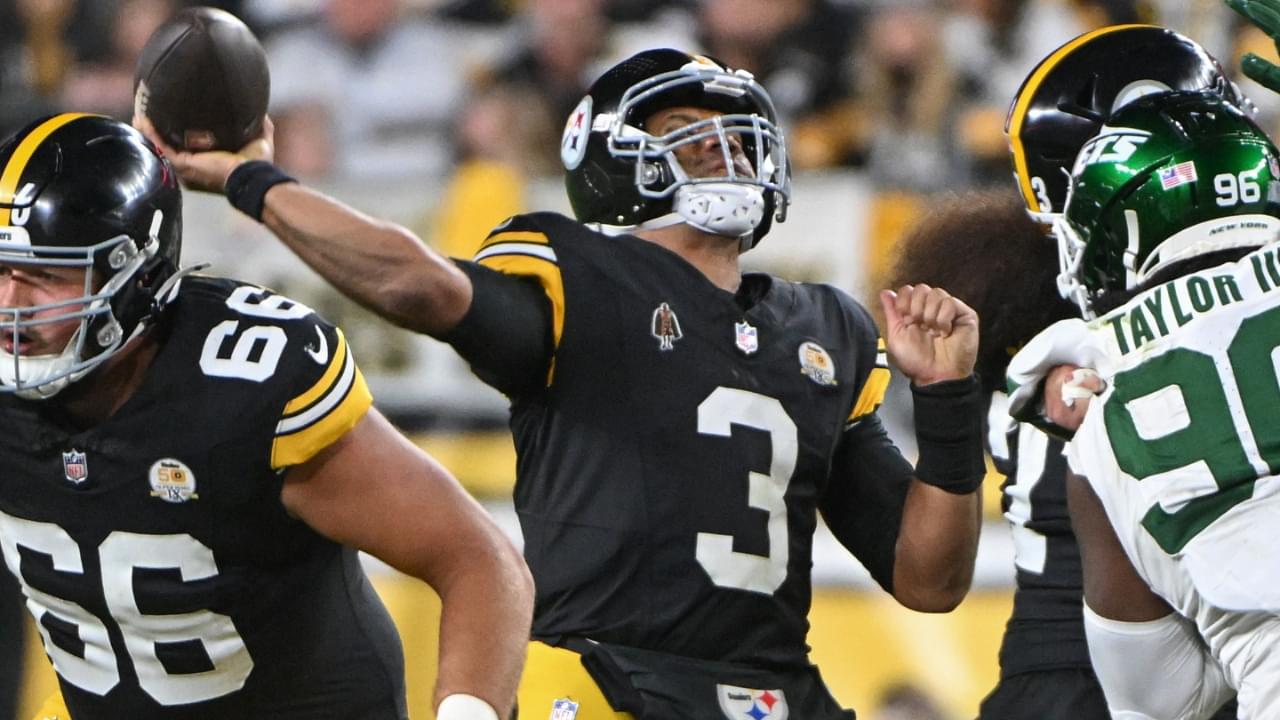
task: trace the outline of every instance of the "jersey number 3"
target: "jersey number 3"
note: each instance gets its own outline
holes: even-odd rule
[[[115,531],[98,546],[105,603],[122,636],[142,689],[161,705],[187,704],[219,697],[242,688],[255,664],[230,618],[207,610],[172,615],[153,615],[141,613],[133,586],[134,569],[171,569],[179,571],[182,582],[193,582],[219,574],[212,551],[189,535],[147,535]],[[56,524],[19,519],[0,512],[0,547],[11,570],[20,579],[49,657],[62,679],[92,694],[106,695],[120,682],[120,672],[106,624],[79,604],[34,588],[22,572],[20,548],[50,558],[53,572],[62,575],[84,575],[84,566],[80,548],[68,533]],[[167,672],[157,652],[158,645],[199,641],[214,666],[207,671],[180,675]],[[54,641],[46,624],[71,625],[83,651],[78,654],[67,650]]]
[[[698,432],[706,435],[729,437],[735,424],[768,432],[771,444],[771,466],[768,474],[751,471],[748,475],[748,506],[768,512],[767,527],[770,554],[763,556],[733,550],[733,536],[703,532],[697,534],[696,558],[716,585],[768,594],[775,592],[786,579],[789,553],[787,513],[785,495],[796,465],[798,453],[797,427],[778,400],[749,391],[719,387],[698,406]]]

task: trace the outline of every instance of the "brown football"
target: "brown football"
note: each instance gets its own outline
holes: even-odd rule
[[[233,14],[215,8],[193,7],[178,12],[151,35],[141,53],[134,77],[135,110],[149,119],[162,139],[173,147],[192,151],[215,150],[237,150],[260,134],[270,95],[270,80],[265,52],[251,30]]]

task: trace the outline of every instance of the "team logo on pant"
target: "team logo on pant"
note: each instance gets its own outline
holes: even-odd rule
[[[727,718],[731,720],[787,720],[789,713],[787,702],[781,689],[769,689],[765,690],[745,688],[731,685],[717,684],[717,691],[720,707]]]
[[[549,720],[576,720],[578,713],[579,703],[564,698],[554,700]]]

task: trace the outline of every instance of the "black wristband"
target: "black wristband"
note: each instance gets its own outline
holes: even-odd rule
[[[289,176],[272,163],[261,160],[246,161],[236,167],[228,177],[225,184],[224,193],[233,207],[257,221],[261,223],[265,197],[270,188],[282,183],[296,182],[295,178]]]
[[[965,379],[935,383],[923,387],[912,384],[915,424],[918,447],[916,475],[921,481],[955,494],[968,494],[980,488],[986,472],[983,442],[983,399],[976,375]]]

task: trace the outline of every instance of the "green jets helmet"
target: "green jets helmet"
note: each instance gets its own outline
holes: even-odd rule
[[[1236,248],[1258,247],[1274,240],[1280,232],[1280,166],[1275,145],[1245,113],[1216,94],[1201,92],[1166,92],[1143,97],[1115,112],[1097,135],[1084,144],[1077,157],[1063,215],[1055,223],[1060,259],[1059,290],[1091,319],[1097,299],[1106,293],[1136,289],[1170,265],[1209,253]]]

